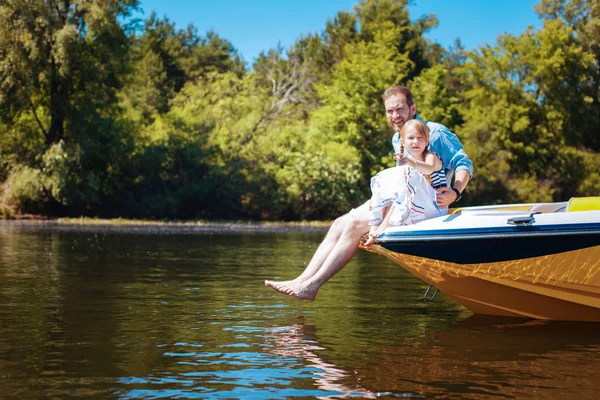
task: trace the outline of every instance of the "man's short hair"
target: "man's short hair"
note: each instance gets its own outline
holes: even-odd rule
[[[402,95],[405,97],[407,106],[411,106],[414,104],[413,100],[413,96],[411,92],[407,87],[400,85],[394,85],[385,90],[382,96],[384,103],[388,99],[393,96]]]

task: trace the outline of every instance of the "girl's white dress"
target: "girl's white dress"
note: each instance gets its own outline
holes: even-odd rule
[[[415,168],[407,166],[398,166],[381,171],[371,178],[371,188],[372,192],[371,205],[371,216],[368,225],[379,225],[384,221],[384,208],[392,206],[389,222],[393,226],[414,224],[421,221],[446,214],[447,208],[440,209],[436,202],[436,193],[427,178]]]

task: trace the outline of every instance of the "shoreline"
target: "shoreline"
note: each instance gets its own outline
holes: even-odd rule
[[[161,233],[231,233],[254,232],[258,233],[297,232],[326,232],[333,221],[297,221],[289,222],[267,221],[226,221],[222,220],[214,221],[197,220],[191,221],[171,221],[126,219],[120,218],[106,219],[85,217],[73,218],[52,218],[27,216],[8,219],[0,219],[0,228],[4,227],[10,230],[27,231],[83,231]]]

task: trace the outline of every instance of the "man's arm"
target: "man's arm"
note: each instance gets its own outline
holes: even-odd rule
[[[470,175],[469,171],[463,169],[456,172],[455,176],[455,180],[453,186],[455,188],[462,194],[467,185],[470,180]]]
[[[472,177],[473,171],[473,164],[465,152],[461,143],[457,136],[446,127],[438,123],[428,122],[428,126],[430,129],[430,149],[441,157],[445,168],[456,172],[463,169],[467,169]]]
[[[437,189],[438,194],[437,199],[439,207],[446,207],[453,203],[458,197],[457,193],[452,189],[454,188],[462,194],[466,187],[472,176],[473,168],[472,162],[464,151],[463,147],[458,137],[454,134],[446,127],[440,124],[434,123],[427,123],[432,131],[432,139],[431,146],[434,152],[441,156],[444,163],[444,167],[453,171],[455,180],[452,187]]]
[[[442,208],[447,207],[455,201],[458,197],[456,193],[453,189],[454,188],[462,193],[466,187],[471,177],[469,171],[464,169],[456,171],[454,184],[453,188],[445,187],[436,189],[437,193],[436,199],[439,207]]]

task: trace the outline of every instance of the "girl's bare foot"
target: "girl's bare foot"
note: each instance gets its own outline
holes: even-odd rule
[[[368,238],[365,242],[364,245],[365,247],[369,247],[375,243],[377,236],[376,234],[369,234]]]
[[[312,301],[316,298],[318,287],[305,281],[304,282],[295,280],[278,282],[276,281],[270,281],[266,280],[265,285],[273,289],[278,292],[289,296],[295,298],[303,300]]]
[[[379,232],[380,232],[380,228],[379,230],[380,225],[372,225],[368,234],[368,237],[364,244],[365,247],[369,247],[374,244]]]

